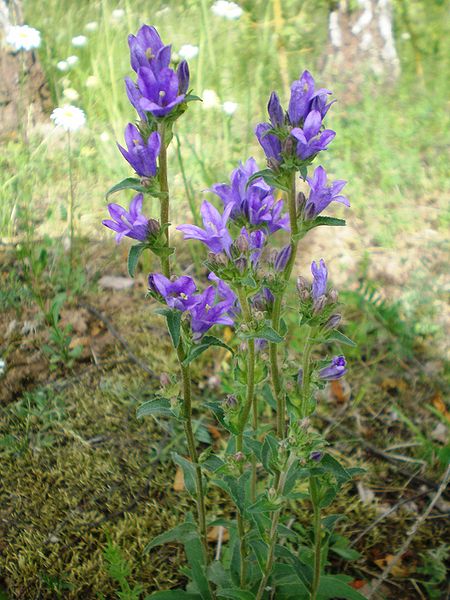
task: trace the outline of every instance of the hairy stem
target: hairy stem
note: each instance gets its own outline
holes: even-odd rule
[[[162,193],[160,200],[160,224],[162,228],[169,223],[169,195],[168,176],[167,153],[167,149],[165,141],[165,124],[161,123],[158,128],[161,138],[161,147],[158,161],[160,190]],[[161,265],[164,276],[170,278],[170,261],[169,256],[163,256],[161,259]],[[169,248],[169,232],[168,227],[165,229],[166,243],[166,247]]]
[[[206,562],[208,559],[208,550],[206,530],[206,513],[201,468],[198,462],[198,458],[192,426],[192,401],[191,386],[190,367],[182,364],[185,357],[183,351],[179,345],[177,352],[182,375],[183,393],[183,411],[184,427],[189,454],[190,459],[195,468],[196,478],[196,499],[198,519],[201,539],[205,554]]]
[[[313,475],[310,479],[310,489],[311,499],[313,506],[314,514],[314,518],[313,522],[314,526],[314,558],[313,581],[311,591],[311,600],[316,600],[319,587],[321,570],[321,512],[319,504],[320,501],[318,484],[316,479]]]
[[[74,247],[73,249],[74,241],[74,194],[73,179],[72,162],[71,139],[70,130],[67,133],[67,144],[68,160],[69,182],[69,210],[68,212],[69,228],[69,282],[71,277],[73,267]]]
[[[285,290],[293,269],[295,262],[298,244],[297,236],[298,232],[296,200],[295,177],[295,173],[291,175],[290,190],[288,196],[288,203],[291,233],[290,245],[291,251],[289,259],[283,272],[283,277],[285,284],[284,290],[280,292],[276,295],[272,312],[272,326],[275,331],[279,332],[281,313],[281,308]],[[277,435],[280,440],[285,436],[285,413],[286,411],[285,398],[282,388],[278,359],[278,345],[270,342],[269,347],[272,385],[275,398],[277,405]]]
[[[278,510],[273,513],[272,518],[269,536],[269,549],[263,576],[255,598],[255,600],[261,600],[262,598],[269,579],[274,561],[275,549],[278,536],[277,535],[277,530],[282,508],[281,505]],[[291,453],[284,468],[280,474],[276,489],[278,498],[283,494],[287,476],[289,470],[296,458],[295,454]]]

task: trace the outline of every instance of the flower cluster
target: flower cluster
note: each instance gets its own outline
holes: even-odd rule
[[[192,277],[184,276],[171,280],[159,273],[149,274],[148,282],[150,293],[159,300],[164,302],[170,307],[188,315],[194,340],[198,340],[212,327],[219,324],[232,326],[234,322],[233,316],[235,310],[236,296],[227,285],[212,274],[208,278],[217,283],[217,287],[213,285],[206,288],[203,292],[199,292]]]
[[[179,105],[185,101],[189,85],[189,69],[185,59],[180,62],[176,71],[170,68],[171,54],[171,47],[164,44],[155,28],[144,24],[135,35],[130,35],[128,39],[130,54],[131,67],[137,73],[137,86],[130,78],[126,78],[126,87],[129,100],[143,120],[147,119],[147,112],[157,118],[166,117]]]

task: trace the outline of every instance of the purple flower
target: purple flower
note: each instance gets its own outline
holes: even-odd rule
[[[284,123],[284,112],[281,106],[278,96],[275,92],[272,92],[268,104],[268,112],[271,124],[273,128],[281,127]]]
[[[328,272],[324,260],[320,259],[319,265],[314,260],[311,265],[311,271],[314,278],[312,286],[312,295],[314,300],[316,301],[322,296],[326,294]]]
[[[248,249],[250,253],[250,260],[254,268],[258,262],[262,252],[264,246],[266,241],[266,236],[263,231],[259,230],[254,231],[249,233],[245,227],[242,227],[240,234],[248,241]]]
[[[130,52],[130,59],[132,69],[137,72],[141,67],[150,67],[156,74],[162,69],[169,66],[171,55],[171,47],[164,45],[157,31],[153,26],[143,25],[138,31],[136,36],[129,34],[128,41]]]
[[[326,367],[322,368],[319,372],[319,376],[322,380],[329,381],[335,380],[339,379],[345,375],[347,371],[345,357],[341,355],[333,358],[330,364]]]
[[[276,257],[274,261],[274,267],[275,271],[280,272],[284,270],[290,258],[291,254],[291,246],[287,245],[278,252]]]
[[[227,224],[233,205],[231,203],[226,206],[222,216],[219,212],[210,202],[204,201],[201,207],[201,213],[204,225],[204,229],[194,225],[187,224],[178,226],[177,229],[184,233],[184,239],[197,239],[206,245],[214,254],[218,254],[223,251],[229,256],[229,252],[232,240],[227,228]]]
[[[323,454],[321,451],[315,450],[316,451],[312,451],[309,456],[309,459],[314,461],[315,462],[320,462],[323,456]]]
[[[186,94],[189,88],[190,74],[188,64],[185,59],[179,63],[177,70],[177,74],[179,85],[179,90],[178,90],[180,94]]]
[[[162,296],[169,307],[184,311],[189,310],[199,300],[195,295],[197,287],[193,279],[187,276],[181,276],[173,282],[161,274],[155,273],[149,275],[148,281],[150,290]]]
[[[311,111],[318,111],[323,119],[331,104],[326,104],[327,95],[331,94],[330,90],[324,89],[315,90],[315,81],[311,74],[306,69],[298,80],[294,81],[291,87],[291,95],[288,110],[289,119],[291,124],[295,126],[299,125],[301,121],[305,121]]]
[[[328,144],[332,141],[335,136],[335,131],[326,129],[319,134],[322,123],[322,118],[319,111],[313,110],[307,116],[304,123],[303,129],[297,127],[291,130],[291,135],[297,139],[297,154],[303,161],[323,150],[327,149]]]
[[[322,166],[318,166],[315,170],[312,178],[306,178],[310,188],[310,193],[304,209],[304,215],[306,219],[313,219],[318,215],[333,201],[339,202],[344,204],[350,206],[348,199],[340,193],[347,182],[343,180],[334,181],[331,186],[327,186],[327,174],[325,170]]]
[[[191,321],[191,328],[194,335],[194,339],[198,339],[213,326],[217,324],[228,325],[232,326],[235,323],[229,313],[233,306],[233,302],[230,295],[223,297],[220,290],[217,291],[214,286],[210,286],[202,293],[198,295],[196,304],[190,309]],[[220,301],[216,302],[217,298]]]
[[[129,212],[118,204],[112,203],[108,204],[108,210],[113,220],[107,219],[102,221],[102,224],[116,232],[116,242],[119,243],[124,236],[143,242],[147,241],[150,235],[149,220],[141,214],[143,199],[143,194],[137,194],[130,203]]]
[[[230,184],[214,184],[210,190],[222,199],[225,207],[232,204],[233,206],[230,216],[233,220],[239,222],[242,218],[251,225],[267,227],[271,234],[280,229],[289,229],[289,218],[287,214],[281,214],[283,209],[283,200],[276,201],[273,195],[273,189],[260,178],[253,181],[248,185],[249,178],[258,171],[257,163],[253,158],[249,158],[245,164],[241,164],[231,173]]]
[[[276,135],[267,132],[273,128],[269,123],[261,123],[256,126],[255,130],[255,134],[266,155],[267,159],[273,159],[280,163],[281,163],[282,159],[281,153],[282,147],[280,139]]]
[[[142,177],[153,177],[156,175],[157,165],[156,161],[160,151],[161,139],[159,133],[155,132],[151,133],[146,143],[144,140],[137,127],[129,123],[125,130],[125,139],[128,151],[118,144],[119,149],[124,157],[133,168],[137,174]]]
[[[128,77],[125,78],[126,92],[129,100],[131,104],[135,109],[140,117],[143,121],[147,121],[147,116],[144,110],[141,108],[140,103],[142,96],[135,83]]]
[[[265,287],[253,297],[251,301],[252,306],[257,310],[264,311],[270,311],[273,305],[275,299],[273,294],[269,288]]]
[[[172,111],[176,106],[184,101],[185,94],[179,94],[179,80],[177,75],[171,68],[164,68],[155,74],[151,68],[141,67],[138,70],[138,77],[137,81],[139,90],[142,95],[140,102],[141,109],[150,112],[156,117],[163,117]]]

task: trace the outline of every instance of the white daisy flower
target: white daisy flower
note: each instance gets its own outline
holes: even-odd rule
[[[214,90],[209,89],[205,89],[202,94],[202,98],[203,102],[202,104],[203,108],[208,109],[213,108],[219,106],[220,102],[219,98],[217,94]]]
[[[4,359],[0,358],[0,376],[1,376],[5,373],[6,369],[6,361]]]
[[[100,134],[99,138],[101,141],[106,143],[107,142],[110,140],[110,136],[108,132],[105,131]]]
[[[59,61],[56,65],[57,69],[63,72],[67,71],[69,68],[69,64],[68,62],[63,60],[64,61]]]
[[[63,90],[63,97],[70,101],[75,101],[79,99],[79,95],[77,91],[73,88],[67,88]]]
[[[230,116],[234,114],[238,106],[238,104],[232,101],[227,101],[223,103],[222,108],[225,113]]]
[[[189,60],[194,58],[198,55],[199,51],[199,47],[194,45],[188,44],[186,44],[181,46],[179,50],[178,54],[182,59]]]
[[[114,20],[121,20],[125,15],[125,10],[123,9],[116,9],[112,11],[111,15]]]
[[[74,65],[79,61],[79,57],[75,55],[74,55],[67,57],[66,61],[69,66],[73,66]]]
[[[99,81],[97,77],[93,75],[92,75],[88,77],[87,77],[85,85],[87,86],[85,87],[91,88],[95,87],[98,85]]]
[[[237,3],[224,0],[217,0],[211,7],[212,12],[217,16],[227,18],[225,19],[234,20],[238,19],[243,15],[243,10]]]
[[[90,22],[88,22],[85,26],[85,30],[89,32],[92,32],[97,31],[98,27],[98,22],[94,21]]]
[[[78,130],[84,126],[86,122],[85,112],[79,108],[72,105],[66,105],[61,107],[54,109],[50,117],[56,126],[61,127],[68,132],[73,132]]]
[[[86,45],[88,41],[87,37],[83,35],[79,35],[72,38],[72,45],[75,47],[82,47]]]
[[[12,26],[8,31],[6,38],[6,43],[14,49],[15,51],[24,50],[28,51],[39,47],[41,43],[41,35],[38,30],[27,25],[21,26]]]

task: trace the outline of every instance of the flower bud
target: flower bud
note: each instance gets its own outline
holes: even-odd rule
[[[294,139],[290,136],[282,143],[283,148],[283,152],[287,155],[289,155],[293,154],[294,148]]]
[[[312,451],[309,456],[309,459],[315,461],[315,462],[319,462],[322,458],[323,454],[321,451]]]
[[[298,276],[297,279],[296,286],[299,293],[304,290],[308,290],[310,286],[309,285],[306,279],[302,276]]]
[[[297,383],[299,387],[302,387],[303,381],[303,370],[304,369],[300,368],[297,375]]]
[[[234,458],[236,461],[237,462],[242,462],[246,459],[245,458],[244,454],[240,451],[234,454]]]
[[[234,263],[238,271],[242,274],[246,270],[247,266],[247,258],[246,260],[245,256],[234,261]]]
[[[268,491],[268,496],[269,500],[275,500],[277,496],[277,492],[275,488],[274,487],[270,487]]]
[[[340,314],[334,314],[329,317],[329,318],[325,324],[324,327],[325,330],[330,330],[334,329],[338,326],[341,321],[341,317],[342,318]]]
[[[239,251],[240,254],[245,253],[248,251],[249,245],[247,237],[241,234],[240,234],[233,244],[235,248]]]
[[[296,206],[297,216],[299,216],[302,212],[306,204],[306,198],[304,193],[300,191],[297,195],[296,202]]]
[[[148,229],[149,237],[152,237],[157,235],[160,231],[160,225],[158,221],[154,219],[150,218],[148,221]]]
[[[298,425],[302,430],[306,430],[309,428],[310,424],[310,420],[309,418],[305,418],[298,421]]]
[[[311,296],[309,291],[306,289],[304,289],[299,292],[299,297],[301,302],[307,302],[309,301]]]
[[[331,289],[327,294],[329,302],[333,304],[337,303],[338,301],[339,296],[337,291],[335,289]]]
[[[278,273],[284,270],[290,258],[291,254],[291,246],[287,245],[279,252],[276,258],[274,264],[274,268]]]
[[[281,163],[277,160],[274,158],[272,157],[267,159],[267,166],[272,170],[276,172],[278,172]]]
[[[164,372],[160,374],[160,383],[161,387],[165,387],[169,385],[170,383],[170,378],[168,374]]]
[[[190,76],[189,70],[187,62],[184,60],[180,62],[178,67],[177,72],[179,87],[179,94],[186,94],[188,90],[189,86],[189,82]]]
[[[284,122],[284,113],[279,100],[278,95],[274,92],[272,92],[268,104],[268,112],[272,126],[275,128],[283,126]]]
[[[316,316],[317,315],[322,312],[326,305],[327,301],[326,295],[322,295],[320,296],[314,300],[313,307],[313,312]]]
[[[236,396],[231,394],[232,395],[228,395],[225,401],[226,406],[231,409],[236,408],[238,405],[238,401]]]

